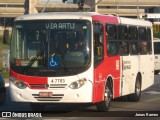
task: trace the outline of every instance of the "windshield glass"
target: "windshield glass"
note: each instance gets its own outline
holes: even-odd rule
[[[11,47],[11,58],[10,56],[11,69],[21,74],[36,76],[54,76],[71,75],[76,74],[82,72],[88,68],[90,64],[90,49],[91,29],[90,31],[91,26],[89,21],[85,20],[47,20],[45,21],[22,21],[16,22],[14,28],[12,36]]]

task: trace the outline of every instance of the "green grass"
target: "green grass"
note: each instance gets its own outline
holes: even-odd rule
[[[153,35],[155,38],[160,38],[160,32],[154,32]]]
[[[9,78],[9,71],[5,71],[7,72],[3,72],[1,73],[4,78]]]
[[[2,36],[0,36],[0,71],[2,71],[2,51],[5,50],[6,50],[10,49],[10,45],[8,44],[3,44],[2,40]],[[5,76],[7,76],[6,74]]]

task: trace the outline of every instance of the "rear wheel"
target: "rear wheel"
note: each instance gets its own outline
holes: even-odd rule
[[[129,101],[133,101],[136,102],[140,100],[141,94],[141,83],[140,76],[138,76],[136,80],[135,87],[135,93],[128,95],[127,98]]]
[[[156,76],[159,72],[160,71],[154,71],[154,73]]]
[[[30,104],[32,109],[32,110],[37,111],[43,111],[45,108],[45,104],[39,103],[32,103]]]
[[[111,86],[110,88],[109,84],[106,84],[104,95],[104,100],[102,101],[97,103],[96,106],[98,111],[100,111],[104,112],[109,110],[110,105],[112,97]],[[108,82],[107,81],[107,83],[108,83]]]

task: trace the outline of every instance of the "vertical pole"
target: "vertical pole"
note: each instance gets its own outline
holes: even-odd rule
[[[139,0],[137,0],[137,20],[139,17]]]
[[[50,0],[47,0],[47,1],[44,7],[41,12],[43,13],[45,10],[49,1]]]
[[[118,7],[119,0],[116,0],[117,4],[117,13],[115,14],[119,15],[118,14],[119,5]]]

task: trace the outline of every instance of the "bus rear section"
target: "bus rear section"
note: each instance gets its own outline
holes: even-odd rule
[[[155,39],[153,40],[154,44],[154,49],[155,63],[155,69],[154,67],[155,71],[155,74],[158,74],[160,71],[160,39]]]

